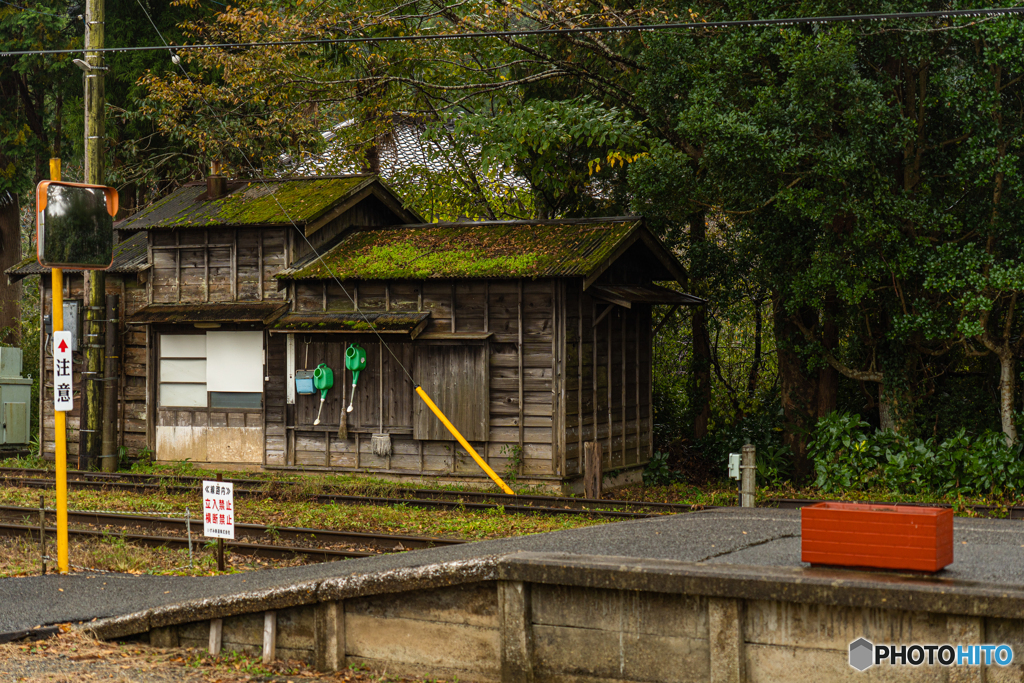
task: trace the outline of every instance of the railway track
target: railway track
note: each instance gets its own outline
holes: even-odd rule
[[[696,508],[688,504],[656,503],[530,495],[514,496],[501,493],[477,492],[457,492],[427,489],[396,489],[387,496],[370,496],[333,493],[315,493],[309,495],[309,500],[324,503],[375,505],[405,505],[437,509],[492,510],[501,508],[508,512],[531,514],[570,515],[585,514],[590,516],[628,519],[689,512]],[[179,477],[158,475],[110,474],[68,471],[68,488],[121,490],[135,492],[157,492],[186,493],[196,491],[202,479],[197,477]],[[301,489],[301,483],[272,480],[224,479],[234,484],[236,496],[266,497],[276,495],[288,495],[289,489]],[[0,468],[0,480],[13,485],[45,489],[54,487],[51,471],[7,468]]]
[[[404,489],[396,487],[390,496],[365,496],[330,493],[311,494],[309,499],[321,503],[354,504],[401,505],[442,509],[468,509],[485,510],[501,508],[508,512],[561,515],[576,514],[616,518],[641,518],[671,514],[677,514],[716,507],[674,503],[661,503],[532,495],[512,496],[502,493],[480,492],[458,492],[429,489]],[[68,471],[69,487],[92,489],[104,487],[139,492],[163,490],[178,493],[193,492],[203,479],[199,477],[121,473],[104,473]],[[39,488],[53,488],[52,471],[39,469],[0,468],[0,482]],[[291,487],[301,487],[301,483],[239,478],[224,480],[236,484],[235,495],[266,496],[287,490]],[[1024,519],[1024,506],[971,505],[963,508],[982,516],[1004,516],[1013,519]],[[763,506],[784,509],[796,509],[824,501],[824,499],[794,499],[772,498],[764,501]],[[899,503],[905,505],[951,508],[949,503]],[[862,501],[869,504],[892,505],[883,501]]]
[[[297,555],[325,561],[372,556],[383,553],[462,544],[463,540],[303,528],[270,526],[237,523],[235,540],[225,540],[225,546],[239,554],[267,558],[289,558]],[[68,514],[69,527],[88,525],[96,528],[69,528],[69,536],[83,538],[108,538],[112,536],[152,547],[188,548],[187,523],[185,519],[87,511],[75,511]],[[14,506],[0,506],[0,536],[31,535],[38,539],[38,509]],[[202,520],[193,520],[192,530],[194,546],[206,543],[201,534]],[[46,513],[47,533],[52,539],[55,521],[54,513],[50,510]],[[163,534],[144,533],[158,530]]]

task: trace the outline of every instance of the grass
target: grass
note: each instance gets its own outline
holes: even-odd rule
[[[812,487],[799,487],[789,483],[772,486],[759,486],[755,495],[758,506],[771,506],[771,499],[807,499],[852,502],[870,501],[891,503],[948,504],[953,506],[955,515],[969,517],[980,516],[971,506],[993,506],[991,516],[1000,517],[1006,516],[1010,507],[1024,505],[1024,496],[973,495],[969,496],[958,494],[907,494],[881,487],[860,491],[824,494],[819,490]],[[737,504],[738,487],[736,482],[730,480],[699,487],[684,483],[650,487],[637,485],[618,490],[614,493],[617,499],[628,500],[725,506]]]
[[[477,540],[518,536],[606,523],[583,515],[549,516],[506,513],[500,508],[478,511],[459,509],[424,509],[406,505],[389,506],[321,504],[310,503],[309,498],[323,485],[313,481],[282,484],[280,494],[258,499],[240,497],[235,500],[236,516],[239,522],[263,524],[273,528],[298,527]],[[70,561],[72,565],[129,573],[167,573],[201,575],[216,573],[213,551],[203,548],[205,539],[199,535],[195,540],[196,561],[192,569],[183,568],[188,564],[187,550],[144,547],[128,542],[113,532],[97,540],[71,542]],[[68,495],[69,510],[92,510],[155,515],[183,515],[188,508],[195,521],[194,533],[201,534],[201,491],[197,485],[193,493],[159,492],[126,496],[121,491],[71,490]],[[0,577],[40,573],[38,540],[0,538]],[[0,504],[38,508],[40,494],[39,489],[0,487]],[[261,560],[227,554],[231,563],[228,571],[243,571],[304,563],[310,560]],[[52,508],[55,504],[53,491],[45,491],[45,506]],[[31,514],[22,523],[34,524],[36,515]],[[47,552],[56,555],[52,537]]]

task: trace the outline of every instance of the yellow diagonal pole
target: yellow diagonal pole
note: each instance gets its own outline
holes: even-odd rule
[[[69,570],[67,487],[67,454],[66,431],[66,411],[55,411],[55,463],[58,572],[65,575]],[[51,268],[52,317],[53,333],[63,331],[63,274],[60,268]],[[50,179],[56,181],[61,181],[61,160],[57,158],[50,158]]]
[[[461,434],[440,410],[424,390],[420,386],[416,386],[415,390],[424,402],[472,457],[485,473],[506,493],[511,495],[515,495],[515,493],[476,452]]]

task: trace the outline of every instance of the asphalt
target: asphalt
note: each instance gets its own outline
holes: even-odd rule
[[[760,566],[792,567],[807,566],[800,563],[800,512],[791,510],[728,508],[634,521],[367,558],[214,577],[132,576],[115,574],[83,573],[0,579],[0,634],[49,624],[88,621],[191,600],[292,585],[301,582],[519,552],[563,553]],[[941,578],[976,583],[1024,587],[1024,521],[957,518],[954,522],[954,563],[938,574]]]

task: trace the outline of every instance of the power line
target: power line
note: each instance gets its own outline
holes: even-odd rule
[[[173,51],[199,49],[269,47],[362,43],[407,42],[536,36],[549,36],[640,31],[684,30],[719,28],[786,26],[900,20],[966,18],[1024,14],[1024,7],[1016,7],[877,14],[845,15],[829,16],[677,23],[642,25],[580,27],[560,29],[527,29],[451,34],[418,34],[401,36],[359,37],[227,43],[141,46],[95,49],[88,52]],[[84,53],[85,48],[72,49],[12,51],[0,53],[0,57],[55,54]]]
[[[297,234],[301,236],[317,259],[326,270],[352,304],[355,312],[361,316],[379,340],[382,349],[386,349],[411,382],[415,385],[416,383],[410,371],[402,362],[383,338],[376,326],[370,321],[365,312],[360,309],[355,299],[348,291],[337,274],[324,259],[322,254],[311,242],[308,237],[277,198],[276,192],[269,187],[268,179],[255,167],[247,155],[243,155],[250,169],[255,175],[257,180],[266,188],[281,212],[291,224]],[[225,133],[229,133],[228,129],[201,91],[196,85],[191,76],[180,63],[176,61],[178,67]],[[166,40],[146,9],[141,0],[136,0],[162,42],[166,44]],[[346,419],[343,414],[341,419]]]

